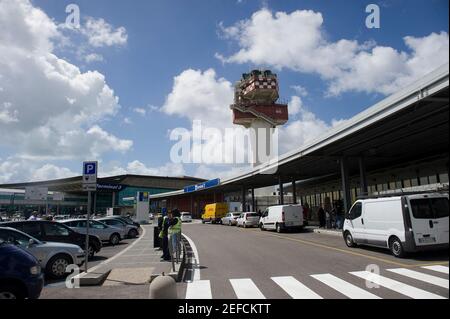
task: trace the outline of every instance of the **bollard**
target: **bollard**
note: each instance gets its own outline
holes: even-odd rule
[[[150,290],[149,299],[178,299],[177,293],[176,282],[171,276],[162,275],[157,277],[151,282],[150,286]]]

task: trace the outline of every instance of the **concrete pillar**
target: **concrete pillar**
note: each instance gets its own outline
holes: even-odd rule
[[[280,205],[284,205],[284,190],[283,185],[282,178],[283,177],[279,176],[279,187]]]
[[[252,211],[257,212],[255,202],[255,197],[254,188],[252,188],[251,191],[251,195],[252,207]]]
[[[242,200],[241,198],[242,208],[243,212],[246,212],[246,187],[244,186],[242,186]]]
[[[349,182],[348,171],[348,167],[347,158],[343,157],[341,157],[340,161],[341,179],[343,195],[344,208],[345,212],[348,212],[350,208],[351,204],[350,187]]]
[[[368,191],[367,178],[366,173],[365,162],[363,157],[359,157],[359,161],[360,179],[360,191],[362,196],[368,195]]]
[[[113,191],[112,194],[112,203],[111,207],[115,208],[113,207],[115,207],[116,197],[116,192]]]
[[[292,184],[293,200],[293,204],[297,204],[297,200],[296,187],[296,183],[295,178],[292,178]]]

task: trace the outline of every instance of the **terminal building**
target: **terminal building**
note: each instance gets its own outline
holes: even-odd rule
[[[21,213],[27,217],[33,210],[44,214],[47,210],[53,214],[68,215],[87,214],[87,193],[82,190],[82,176],[49,181],[9,184],[0,185],[0,210],[5,213]],[[142,192],[152,195],[177,190],[186,186],[202,182],[203,179],[185,176],[178,177],[145,176],[139,175],[122,175],[102,178],[97,179],[97,190],[93,198],[93,212],[103,214],[111,207],[119,214],[133,213],[137,193]],[[40,198],[29,198],[27,191],[31,189],[44,189],[44,195]]]
[[[308,205],[311,209],[308,219],[316,220],[318,207],[326,202],[341,203],[342,210],[348,210],[357,197],[383,193],[425,190],[443,190],[448,192],[449,178],[449,65],[448,63],[398,92],[363,111],[309,144],[280,156],[277,163],[259,165],[238,176],[230,178],[210,187],[198,187],[193,191],[182,189],[167,193],[150,195],[150,200],[156,206],[162,205],[192,212],[194,217],[200,217],[205,204],[221,200],[240,201],[244,211],[254,211],[263,210],[267,205],[294,203]],[[278,187],[276,202],[266,199],[262,202],[255,194],[255,190],[274,185]]]

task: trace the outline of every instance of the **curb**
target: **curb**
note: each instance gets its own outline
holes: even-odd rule
[[[329,230],[325,229],[319,229],[317,228],[312,231],[315,233],[327,235],[339,237],[342,237],[343,235],[342,231]]]
[[[73,279],[75,279],[79,280],[80,287],[81,286],[101,286],[110,274],[111,270],[107,270],[106,272],[98,273],[97,272],[85,273],[85,272],[73,277]]]

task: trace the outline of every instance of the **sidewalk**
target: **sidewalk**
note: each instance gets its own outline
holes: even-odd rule
[[[334,236],[342,237],[342,230],[336,229],[328,229],[316,227],[314,227],[313,230],[314,233],[329,235]]]
[[[114,299],[118,298],[123,299],[147,299],[149,296],[149,281],[152,276],[171,273],[172,269],[172,262],[161,262],[160,259],[162,252],[157,248],[153,248],[153,225],[143,225],[141,236],[119,253],[96,266],[89,269],[89,273],[94,276],[107,275],[107,278],[101,286],[84,287],[73,289],[69,289],[65,287],[64,283],[57,287],[45,288],[41,295],[41,299],[86,299],[109,298]]]

